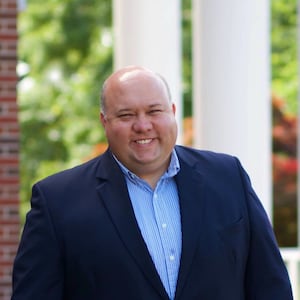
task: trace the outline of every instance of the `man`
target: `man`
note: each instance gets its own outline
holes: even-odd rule
[[[32,208],[28,214],[19,249],[15,261],[13,275],[13,300],[156,300],[161,299],[206,300],[292,300],[292,294],[287,272],[279,252],[271,226],[260,202],[252,188],[247,175],[236,158],[226,155],[192,149],[175,145],[177,130],[175,119],[175,106],[171,100],[168,87],[162,77],[147,69],[135,66],[129,66],[114,73],[105,81],[102,93],[101,122],[104,127],[109,146],[104,154],[82,165],[49,177],[34,185],[31,202]]]

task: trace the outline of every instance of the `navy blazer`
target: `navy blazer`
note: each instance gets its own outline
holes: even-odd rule
[[[34,185],[31,202],[32,207],[27,217],[18,252],[15,260],[13,274],[13,300],[165,300],[169,299],[149,254],[136,221],[123,174],[109,151],[82,165],[46,178]],[[265,212],[251,185],[247,175],[237,159],[228,155],[190,149],[182,146],[176,146],[181,169],[175,177],[179,193],[182,228],[182,253],[175,300],[292,300],[292,294],[288,275],[276,243],[272,229]]]

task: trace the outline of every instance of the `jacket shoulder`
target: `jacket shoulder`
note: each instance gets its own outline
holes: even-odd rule
[[[201,162],[211,163],[213,164],[217,163],[217,164],[226,162],[231,163],[238,161],[238,159],[232,155],[205,150],[201,150],[194,148],[183,146],[179,146],[178,144],[175,148],[176,152],[180,158],[184,161],[189,163],[198,161]]]

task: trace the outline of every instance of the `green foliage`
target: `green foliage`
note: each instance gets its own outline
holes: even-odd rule
[[[272,0],[272,80],[272,89],[274,93],[282,98],[286,99],[286,104],[285,111],[295,114],[297,113],[298,87],[298,58],[297,41],[298,37],[297,30],[297,0]]]
[[[21,162],[20,166],[21,178],[21,201],[27,203],[30,196],[30,186],[37,180],[59,170],[72,166],[83,161],[90,153],[92,147],[98,142],[104,139],[104,134],[99,122],[99,93],[103,81],[112,70],[112,45],[108,43],[111,37],[111,1],[85,0],[49,0],[42,3],[38,0],[28,0],[26,9],[19,17],[19,59],[29,66],[29,73],[20,78],[18,95],[20,111],[21,139]]]
[[[184,117],[192,116],[192,57],[192,32],[191,27],[192,19],[191,2],[193,1],[187,0],[182,0],[182,49],[183,59],[182,63],[183,75],[182,73],[183,81],[183,111]]]

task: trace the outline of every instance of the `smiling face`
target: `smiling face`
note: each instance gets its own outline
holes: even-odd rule
[[[152,72],[144,69],[130,67],[132,68],[126,68],[112,75],[107,81],[105,85],[105,112],[101,112],[101,119],[110,148],[119,161],[123,163],[127,168],[142,178],[151,180],[151,177],[158,178],[165,172],[169,164],[171,153],[176,141],[177,133],[177,127],[175,117],[175,105],[171,103],[166,85],[160,77]]]

